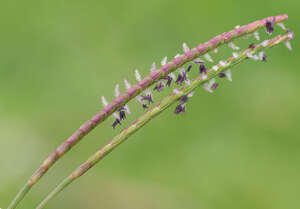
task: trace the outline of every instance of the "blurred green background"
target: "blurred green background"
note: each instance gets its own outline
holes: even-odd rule
[[[175,106],[166,111],[138,132],[84,176],[69,187],[49,204],[48,209],[66,208],[79,209],[83,208],[128,209],[199,209],[266,209],[299,208],[300,136],[300,102],[299,67],[297,37],[300,33],[299,18],[300,3],[294,0],[210,1],[189,0],[183,1],[160,0],[144,1],[135,0],[119,1],[89,0],[85,1],[3,0],[0,4],[0,133],[0,208],[6,208],[15,194],[46,156],[84,122],[102,107],[100,96],[105,95],[108,100],[113,100],[113,90],[116,83],[122,84],[124,78],[134,83],[134,69],[139,68],[143,76],[147,74],[152,61],[158,62],[166,55],[170,57],[181,51],[182,42],[186,42],[191,46],[195,46],[222,32],[230,30],[236,25],[242,25],[269,16],[287,13],[290,20],[285,24],[295,32],[296,38],[292,43],[293,51],[289,51],[282,45],[267,51],[268,63],[252,62],[240,64],[233,72],[233,83],[222,81],[219,89],[213,94],[208,94],[200,88],[189,102],[187,114],[176,116],[172,113]],[[113,119],[109,119],[90,134],[51,169],[38,185],[34,187],[19,208],[34,208],[51,189],[109,139],[120,131],[121,127],[114,130],[110,127]],[[132,113],[123,127],[144,111],[134,102],[130,102]],[[223,47],[224,55],[228,47]],[[161,97],[155,94],[156,101]],[[242,40],[246,45],[250,41]]]

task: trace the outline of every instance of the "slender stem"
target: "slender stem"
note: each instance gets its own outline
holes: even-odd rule
[[[232,57],[227,60],[225,66],[218,65],[218,70],[209,70],[206,79],[200,76],[196,77],[191,83],[192,84],[181,87],[178,91],[174,92],[160,101],[158,104],[141,116],[136,120],[128,127],[124,129],[116,136],[112,139],[104,146],[100,149],[70,175],[61,182],[40,204],[36,209],[41,209],[45,207],[48,202],[52,199],[65,188],[73,181],[78,178],[86,172],[98,162],[115,148],[122,143],[131,135],[142,127],[152,119],[178,100],[183,96],[193,91],[193,90],[217,75],[227,69],[232,67],[248,58],[249,53],[254,54],[264,49],[265,48],[269,48],[290,39],[289,35],[280,36],[280,35],[268,41],[267,44],[260,44],[256,46],[252,49],[248,49],[241,53],[240,53],[238,57]]]
[[[9,208],[15,208],[18,204],[24,197],[27,194],[31,187],[29,184],[25,184],[21,189],[17,195],[16,195],[14,199],[8,207]]]

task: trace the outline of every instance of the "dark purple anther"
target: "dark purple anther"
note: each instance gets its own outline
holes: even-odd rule
[[[262,57],[262,61],[266,62],[267,60],[267,55],[264,53]]]
[[[211,87],[212,90],[216,90],[216,89],[219,85],[219,83],[214,83]]]
[[[126,118],[126,116],[125,111],[119,111],[119,114],[120,120],[125,120]]]
[[[149,107],[145,104],[142,105],[143,109],[147,109]]]
[[[199,70],[200,74],[205,73],[206,75],[207,71],[207,70],[204,64],[201,64],[199,68]]]
[[[185,72],[181,72],[183,73],[179,73],[176,82],[175,80],[176,84],[181,85],[183,85],[181,84],[185,81],[186,77],[186,76]]]
[[[186,68],[186,72],[190,72],[190,71],[192,67],[192,65],[189,65],[187,69]]]
[[[164,79],[167,80],[166,86],[167,85],[169,87],[171,85],[172,79],[170,76],[165,76]]]
[[[154,88],[154,90],[158,91],[159,92],[163,90],[164,88],[164,83],[160,81]]]
[[[185,95],[183,96],[179,99],[179,100],[181,104],[183,104],[187,102],[188,101],[188,97],[189,96]]]
[[[184,113],[186,112],[186,109],[184,104],[181,104],[176,107],[174,112],[175,114]]]
[[[256,45],[253,43],[252,43],[247,47],[250,49],[254,49]]]
[[[226,77],[226,74],[221,72],[221,73],[218,74],[219,77],[222,78]]]
[[[113,128],[115,128],[118,124],[121,125],[121,123],[119,119],[115,119],[115,120],[112,125]]]
[[[118,108],[119,116],[120,120],[122,120],[126,119],[125,108],[124,106],[120,106],[122,107]]]
[[[153,101],[153,100],[151,95],[145,95],[147,96],[142,96],[142,101],[144,101],[145,100],[149,102],[149,104],[154,102]]]
[[[270,34],[272,34],[274,31],[274,23],[270,21],[267,21],[266,24],[266,31]]]

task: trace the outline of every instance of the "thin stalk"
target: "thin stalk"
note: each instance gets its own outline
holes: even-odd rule
[[[78,178],[86,172],[98,162],[115,148],[126,140],[130,136],[146,124],[152,119],[178,100],[183,96],[188,94],[198,87],[202,84],[215,77],[221,72],[225,71],[226,69],[230,68],[247,59],[249,55],[249,53],[253,55],[258,52],[264,49],[269,48],[292,38],[288,35],[281,36],[279,35],[274,38],[270,40],[266,43],[257,45],[253,48],[248,49],[239,54],[238,57],[232,57],[226,60],[226,65],[218,65],[218,70],[208,70],[207,78],[203,80],[203,77],[199,76],[192,81],[190,85],[183,86],[177,91],[172,93],[168,96],[161,100],[158,104],[134,121],[126,128],[121,131],[118,135],[113,138],[104,146],[100,149],[70,175],[61,182],[44,200],[40,203],[36,209],[40,209],[44,208],[51,199],[52,199],[65,188],[76,179]]]

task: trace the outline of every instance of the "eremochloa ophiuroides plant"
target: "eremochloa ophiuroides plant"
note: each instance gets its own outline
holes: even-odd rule
[[[215,91],[219,85],[217,79],[226,78],[232,82],[231,68],[246,60],[266,61],[267,57],[264,51],[265,50],[283,42],[289,50],[292,50],[290,42],[295,36],[291,30],[286,28],[283,22],[287,20],[288,16],[284,14],[278,16],[268,17],[243,26],[236,26],[233,30],[223,33],[200,45],[194,48],[190,49],[185,42],[183,45],[183,54],[177,54],[174,59],[168,62],[166,56],[161,62],[161,67],[157,68],[155,63],[152,64],[149,75],[143,79],[138,70],[135,70],[136,84],[132,85],[125,79],[124,84],[127,90],[121,94],[117,84],[115,88],[115,99],[109,103],[103,95],[101,98],[104,108],[86,122],[46,158],[41,165],[30,178],[19,192],[11,203],[8,209],[16,208],[18,204],[29,191],[58,159],[59,159],[87,134],[110,116],[113,115],[114,119],[112,127],[120,126],[122,121],[126,119],[126,115],[130,113],[128,102],[134,98],[146,112],[140,116],[113,138],[59,184],[37,207],[37,209],[44,208],[48,202],[72,182],[90,169],[105,156],[148,122],[173,104],[178,103],[173,111],[176,114],[186,113],[186,109],[187,103],[194,94],[196,88],[202,85],[205,90],[211,93]],[[234,50],[231,57],[221,60],[214,64],[214,60],[208,52],[216,52],[224,43]],[[152,107],[154,91],[159,92],[165,88],[172,88],[172,93],[164,98]],[[242,50],[232,41],[241,37],[249,38],[252,34],[256,43],[250,43],[246,49]],[[265,30],[269,35],[273,34],[276,25],[285,33],[265,40],[260,40],[259,29]],[[195,64],[198,70],[198,76],[192,79],[188,78],[190,73]]]

